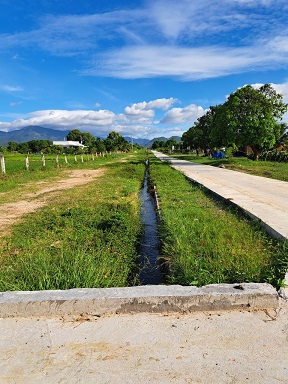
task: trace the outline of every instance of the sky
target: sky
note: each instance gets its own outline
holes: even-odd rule
[[[223,103],[230,93],[247,84],[256,85],[269,83],[288,100],[288,0],[128,0],[0,0],[0,130],[8,132],[30,125],[36,125],[59,130],[77,129],[104,138],[113,130],[124,136],[151,139],[157,137],[181,136],[211,106]],[[288,123],[288,114],[284,114],[284,121]]]

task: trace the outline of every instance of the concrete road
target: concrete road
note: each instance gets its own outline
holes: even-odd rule
[[[153,150],[154,155],[163,161],[169,161],[172,167],[184,173],[187,177],[204,186],[218,195],[234,203],[246,211],[251,217],[259,219],[270,233],[274,236],[288,238],[288,182],[285,182],[229,170],[190,162],[183,160],[176,159]]]

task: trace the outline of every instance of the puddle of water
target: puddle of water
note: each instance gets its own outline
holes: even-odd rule
[[[140,281],[142,285],[155,284],[153,285],[161,284],[163,280],[158,258],[159,254],[159,240],[157,226],[157,218],[155,201],[148,190],[148,170],[146,167],[144,182],[142,190],[140,194],[141,206],[141,210],[140,215],[143,228],[143,234],[141,239],[140,254],[140,266],[141,270],[140,277]]]

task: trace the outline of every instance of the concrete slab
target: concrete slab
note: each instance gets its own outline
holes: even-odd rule
[[[234,204],[242,208],[249,215],[253,218],[259,219],[270,234],[277,238],[288,238],[288,182],[285,182],[229,170],[190,162],[183,160],[176,159],[153,150],[154,155],[162,161],[169,161],[172,167],[182,172],[189,178],[205,187]]]
[[[67,384],[111,384],[148,384],[184,383],[235,384],[275,384],[288,382],[288,305],[283,301],[278,310],[246,311],[226,311],[160,314],[142,313],[114,315],[98,317],[90,315],[80,314],[72,316],[52,317],[12,318],[0,319],[0,384],[58,383]]]
[[[203,310],[213,311],[217,310],[262,309],[277,309],[279,300],[276,290],[270,284],[244,283],[242,284],[213,284],[202,287],[177,285],[171,286],[158,285],[154,286],[144,286],[120,288],[92,289],[75,289],[59,291],[46,291],[6,292],[0,293],[0,317],[4,318],[11,317],[50,316],[85,313],[98,316],[108,314],[137,313],[141,312],[150,313],[178,312],[182,313]]]

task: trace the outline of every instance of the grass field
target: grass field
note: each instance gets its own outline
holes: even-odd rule
[[[11,235],[0,239],[1,266],[0,271],[0,291],[14,290],[67,289],[77,287],[113,287],[137,284],[137,259],[138,243],[141,231],[141,226],[139,218],[139,192],[143,180],[145,167],[144,160],[145,156],[143,152],[136,154],[132,158],[127,155],[122,155],[122,161],[116,158],[110,158],[104,165],[100,159],[96,166],[105,166],[105,173],[93,182],[81,187],[74,188],[58,195],[49,206],[41,209],[35,213],[27,215],[22,222],[14,226]]]

